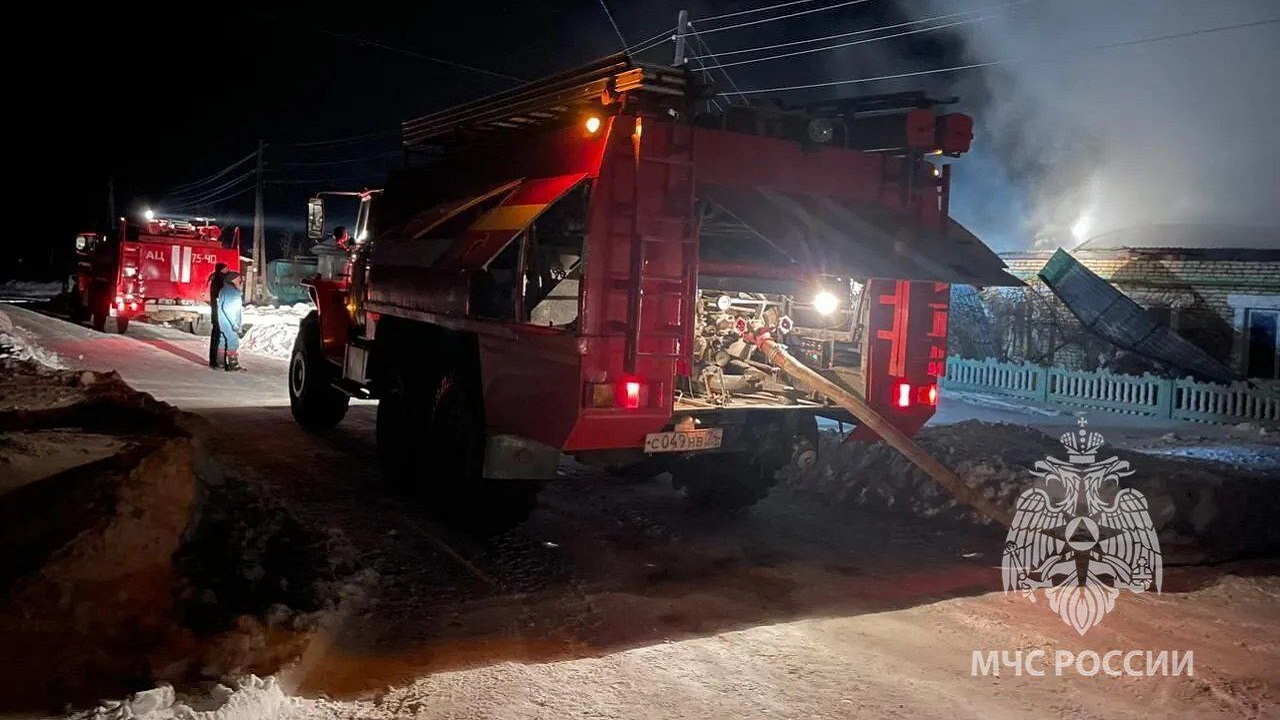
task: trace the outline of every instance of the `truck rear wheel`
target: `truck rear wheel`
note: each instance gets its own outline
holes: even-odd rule
[[[116,330],[117,334],[125,334],[129,325],[130,319],[125,316],[116,316]]]
[[[349,396],[331,385],[337,374],[337,368],[323,357],[320,322],[317,312],[313,311],[301,321],[291,357],[289,371],[289,393],[291,410],[295,421],[308,430],[318,431],[331,429],[343,419],[349,406]]]
[[[745,453],[734,453],[694,457],[671,470],[673,485],[693,508],[700,510],[737,510],[750,507],[766,497],[778,480],[779,471],[785,466],[785,462],[766,462]]]
[[[456,363],[453,368],[403,372],[390,380],[378,407],[377,436],[379,459],[385,474],[392,483],[423,498],[437,519],[456,528],[481,535],[499,534],[522,523],[535,508],[539,483],[534,481],[484,479],[485,428],[478,378],[466,363]]]
[[[749,450],[744,452],[695,455],[671,468],[673,485],[695,509],[710,511],[732,511],[750,507],[766,497],[779,480],[783,469],[790,465],[797,450],[796,440],[803,440],[810,449],[817,446],[817,426],[813,416],[787,418],[784,422],[760,423],[747,427]]]

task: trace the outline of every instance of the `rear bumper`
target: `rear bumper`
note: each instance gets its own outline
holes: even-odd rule
[[[171,304],[151,302],[146,302],[138,313],[150,316],[161,316],[167,314],[175,316],[184,316],[197,315],[210,318],[211,310],[207,303],[190,305],[182,304]]]

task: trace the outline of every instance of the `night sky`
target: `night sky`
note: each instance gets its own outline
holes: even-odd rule
[[[36,25],[42,49],[34,56],[35,70],[19,74],[32,90],[36,135],[45,139],[31,174],[54,209],[35,237],[3,245],[0,276],[57,277],[50,251],[68,248],[76,231],[101,225],[107,216],[107,179],[115,179],[117,214],[187,202],[252,168],[246,164],[211,184],[174,194],[175,187],[201,179],[254,151],[259,138],[267,141],[267,209],[269,237],[302,228],[305,196],[317,190],[379,185],[387,167],[396,162],[400,121],[513,86],[513,81],[413,56],[428,55],[528,80],[563,70],[618,50],[621,45],[598,0],[515,2],[472,1],[461,3],[424,3],[389,9],[349,3],[346,10],[314,9],[306,13],[212,4],[167,12],[135,6],[94,5]],[[964,62],[973,55],[972,38],[950,29],[729,70],[742,89],[903,72]],[[806,16],[704,36],[726,62],[732,50],[890,24],[933,14],[990,5],[929,0],[869,0]],[[770,0],[700,2],[608,0],[626,42],[637,43],[674,25],[678,9],[685,6],[694,18],[773,4]],[[990,88],[974,81],[977,71],[964,78],[938,76],[787,94],[793,103],[831,93],[851,95],[914,89],[944,93],[961,87],[981,129]],[[253,196],[248,192],[200,209],[250,234]],[[702,25],[702,29],[828,4],[831,0]],[[670,58],[669,43],[646,56],[649,61]],[[251,185],[247,180],[214,194],[214,199]],[[400,48],[398,52],[361,43],[361,39]],[[354,136],[352,142],[306,145]],[[976,168],[993,160],[968,158]],[[982,191],[987,201],[1004,190]]]
[[[516,2],[473,1],[449,4],[447,18],[434,2],[387,9],[352,3],[347,11],[288,12],[206,4],[198,29],[153,8],[97,6],[59,19],[58,62],[49,64],[38,84],[43,104],[60,122],[50,170],[58,188],[58,211],[41,236],[7,251],[26,258],[20,266],[7,257],[0,275],[41,274],[47,243],[67,245],[78,230],[100,225],[107,215],[107,178],[115,178],[117,214],[175,204],[170,190],[213,173],[253,151],[259,138],[269,143],[267,211],[271,234],[301,228],[304,199],[310,191],[379,183],[388,165],[398,161],[398,122],[512,86],[512,81],[414,57],[416,52],[524,79],[535,79],[619,50],[620,44],[598,1]],[[804,17],[706,37],[716,51],[881,24],[904,17],[890,0],[876,0]],[[673,25],[681,6],[697,17],[771,4],[767,1],[683,3],[610,0],[610,8],[628,43],[637,43]],[[787,62],[741,68],[731,73],[740,86],[823,79],[833,52]],[[203,210],[229,223],[252,224],[252,190]],[[177,199],[190,200],[251,168],[248,164]],[[300,147],[294,145],[382,132],[377,136],[339,145]],[[921,36],[911,50],[933,53],[943,38]],[[361,44],[360,38],[404,49],[398,52]],[[670,44],[647,56],[654,59],[670,56]],[[885,48],[862,54],[877,61]],[[248,180],[214,197],[249,186]]]

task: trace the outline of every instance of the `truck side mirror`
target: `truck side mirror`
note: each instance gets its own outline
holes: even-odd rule
[[[307,229],[307,234],[310,239],[316,241],[321,241],[324,237],[324,202],[322,198],[316,197],[308,200]]]

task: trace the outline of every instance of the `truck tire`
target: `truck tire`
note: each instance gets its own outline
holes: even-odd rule
[[[673,485],[694,509],[704,511],[732,511],[748,508],[765,498],[777,482],[785,461],[771,463],[754,457],[748,453],[729,453],[694,457],[671,469]]]
[[[671,468],[673,485],[694,509],[704,511],[734,511],[748,508],[765,498],[780,479],[783,471],[792,461],[795,438],[804,438],[814,448],[817,442],[816,420],[811,416],[789,418],[784,422],[769,422],[747,426],[749,451],[741,452],[695,455]]]
[[[387,381],[378,409],[376,433],[379,459],[385,476],[393,484],[420,497],[434,518],[456,529],[484,537],[502,533],[524,522],[534,509],[540,484],[535,481],[497,480],[483,478],[485,430],[478,378],[474,370],[474,357],[464,352],[442,364],[449,367],[421,368],[413,372],[401,371]]]
[[[317,312],[313,311],[301,321],[291,357],[288,382],[291,411],[295,421],[304,428],[311,431],[320,431],[332,429],[344,418],[349,405],[349,396],[331,385],[337,374],[337,368],[323,357],[320,322]]]
[[[99,332],[105,332],[106,323],[110,313],[110,299],[107,295],[106,289],[99,283],[95,282],[91,287],[88,293],[88,309],[92,328]]]
[[[130,319],[124,316],[117,316],[116,321],[116,332],[121,335],[125,334],[129,325]]]

